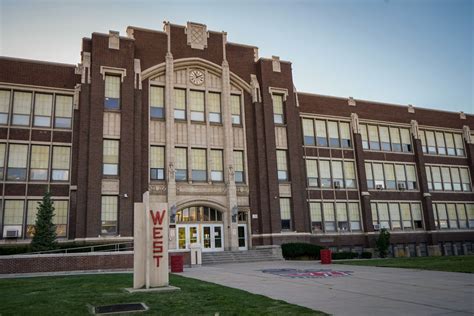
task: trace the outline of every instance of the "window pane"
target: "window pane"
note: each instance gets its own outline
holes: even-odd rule
[[[315,121],[316,125],[317,145],[327,147],[328,145],[326,129],[326,122],[321,120],[317,120]]]
[[[341,143],[341,147],[346,148],[352,147],[351,146],[350,126],[349,123],[340,122],[339,124],[340,126],[340,133]]]
[[[382,126],[379,127],[381,146],[382,150],[386,151],[390,151],[391,150],[390,143],[389,131],[388,127]]]
[[[117,233],[118,203],[118,196],[102,196],[101,211],[101,234],[113,234]]]
[[[303,127],[304,143],[306,145],[315,145],[314,132],[313,120],[311,119],[303,119],[302,122]]]
[[[106,109],[119,109],[120,107],[120,91],[121,77],[117,76],[112,76],[106,75],[105,78],[105,100],[104,105]]]
[[[390,127],[390,136],[392,148],[393,151],[397,151],[398,152],[402,151],[400,135],[399,129],[395,127]]]
[[[438,149],[438,154],[442,155],[446,155],[446,148],[444,138],[444,136],[442,132],[436,132],[435,135],[437,145]]]
[[[369,149],[369,142],[368,138],[367,125],[364,124],[360,124],[361,135],[362,141],[363,149]]]
[[[333,187],[336,188],[343,188],[344,186],[343,179],[343,175],[342,162],[340,161],[331,161],[332,175],[333,183]]]
[[[380,150],[380,146],[378,132],[377,126],[372,125],[368,125],[368,131],[369,137],[370,149],[375,150]]]
[[[7,113],[9,112],[10,104],[10,91],[6,90],[0,90],[0,112],[3,113]],[[2,122],[0,123],[4,124],[7,122]]]
[[[463,156],[465,155],[464,150],[464,142],[461,134],[454,134],[454,139],[456,148],[456,152],[458,156]]]
[[[412,151],[411,144],[411,138],[409,129],[403,128],[400,129],[401,136],[402,148],[403,152],[410,152]]]
[[[350,162],[346,161],[344,163],[344,172],[346,188],[355,188],[356,186],[356,182],[354,162]]]
[[[338,124],[337,122],[332,121],[328,121],[328,129],[329,141],[330,147],[340,147],[339,139]]]
[[[333,186],[332,185],[330,170],[330,162],[326,160],[321,160],[319,161],[320,169],[319,167],[321,178],[321,187],[325,188],[329,188]]]

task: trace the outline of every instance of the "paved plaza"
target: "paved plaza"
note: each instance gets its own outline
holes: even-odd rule
[[[225,264],[186,269],[184,273],[185,276],[240,289],[253,293],[262,295],[336,315],[472,315],[474,311],[474,275],[461,273],[444,272],[342,265],[320,265],[319,263],[298,261],[278,261],[276,262],[265,262]]]

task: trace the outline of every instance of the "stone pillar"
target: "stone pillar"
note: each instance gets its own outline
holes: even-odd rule
[[[467,244],[464,243],[463,245],[462,243],[463,255],[467,255],[469,254],[468,251]]]
[[[428,256],[442,256],[440,247],[438,246],[440,245],[429,245],[427,246]]]
[[[405,257],[411,257],[410,250],[408,246],[406,246],[405,249]]]
[[[230,71],[228,62],[225,59],[222,64],[222,86],[221,105],[223,118],[224,134],[225,143],[224,152],[224,165],[225,167],[224,178],[227,188],[227,209],[226,216],[224,216],[224,223],[227,227],[224,228],[226,232],[225,245],[226,250],[238,250],[237,225],[237,215],[236,213],[238,209],[237,198],[237,193],[234,175],[233,146],[233,140],[232,117],[230,107],[231,90],[230,81]]]
[[[419,245],[417,245],[416,248],[416,255],[417,257],[421,257],[422,256],[421,249]]]
[[[454,256],[458,256],[459,255],[458,248],[456,244],[453,244],[453,254]]]

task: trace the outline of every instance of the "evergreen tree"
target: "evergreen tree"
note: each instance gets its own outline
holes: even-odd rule
[[[390,233],[386,228],[382,228],[378,237],[376,241],[376,246],[378,251],[381,258],[385,258],[388,254],[388,250],[390,245]]]
[[[37,207],[37,211],[35,227],[35,233],[31,243],[31,247],[33,252],[40,251],[50,250],[56,248],[56,228],[53,223],[54,211],[53,201],[51,199],[51,194],[48,192],[46,192],[42,200]]]

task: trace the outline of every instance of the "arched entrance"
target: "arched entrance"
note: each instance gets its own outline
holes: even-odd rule
[[[220,211],[210,207],[204,206],[193,206],[191,207],[184,208],[176,212],[177,249],[190,249],[190,244],[197,243],[201,244],[203,251],[224,251],[224,227],[222,214]]]

